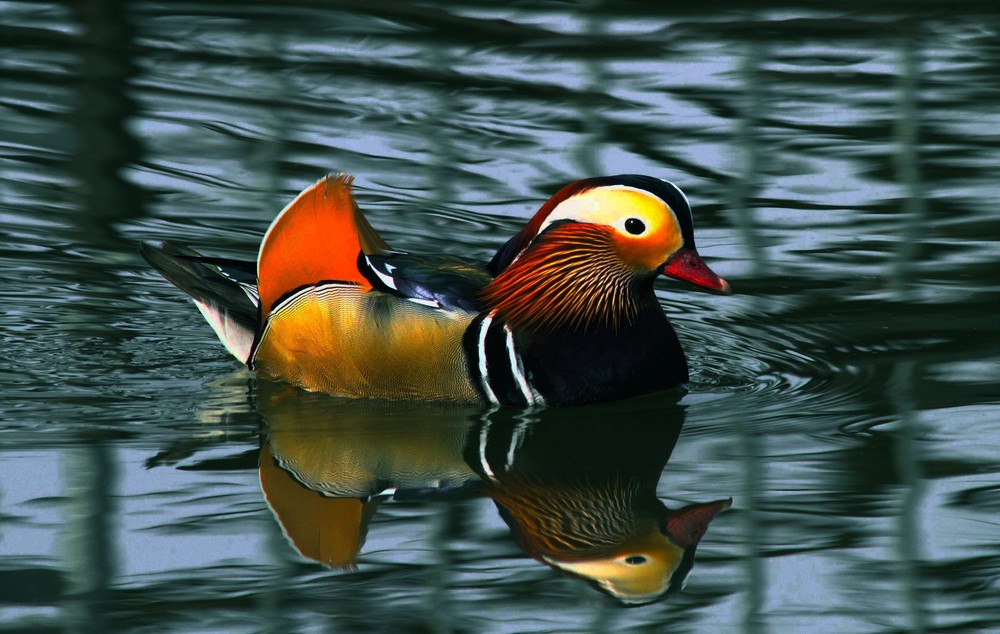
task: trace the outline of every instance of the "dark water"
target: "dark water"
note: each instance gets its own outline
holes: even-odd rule
[[[677,14],[657,4],[497,4],[81,2],[0,4],[0,631],[359,632],[771,631],[775,632],[1000,631],[1000,212],[1000,18],[990,3],[923,3],[873,11],[860,2],[826,3],[824,11],[702,4]],[[134,245],[142,239],[178,238],[219,256],[251,255],[274,214],[304,185],[337,170],[356,174],[361,205],[390,242],[407,250],[489,257],[560,184],[597,173],[639,172],[675,180],[693,200],[700,251],[737,292],[724,299],[663,282],[658,291],[694,366],[690,392],[677,404],[671,395],[567,412],[491,413],[410,405],[355,404],[277,393],[234,366],[192,306],[140,261]],[[732,507],[711,521],[683,590],[632,610],[560,566],[534,526],[567,499],[597,515],[627,498],[616,518],[639,525],[687,506],[732,498]],[[480,448],[515,465],[491,479],[478,458]]]

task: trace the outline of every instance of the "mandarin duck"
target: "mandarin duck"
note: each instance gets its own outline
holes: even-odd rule
[[[328,176],[303,191],[276,217],[262,240],[256,262],[207,257],[170,242],[140,245],[142,256],[172,283],[190,295],[230,353],[261,377],[343,397],[445,401],[521,406],[564,405],[613,400],[676,387],[688,381],[688,365],[681,345],[654,294],[653,282],[660,274],[728,295],[729,285],[707,267],[696,251],[690,204],[681,190],[671,183],[649,176],[623,175],[582,179],[560,189],[486,264],[450,256],[422,256],[391,249],[360,213],[351,191],[351,176]]]

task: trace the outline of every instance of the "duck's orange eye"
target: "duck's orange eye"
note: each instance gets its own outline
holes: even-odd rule
[[[639,218],[628,218],[624,224],[626,231],[634,235],[641,235],[646,229],[645,224]]]

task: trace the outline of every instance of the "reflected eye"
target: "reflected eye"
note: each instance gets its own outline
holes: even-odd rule
[[[646,229],[645,225],[639,218],[628,218],[625,222],[625,228],[628,233],[635,235],[641,235]]]
[[[647,561],[646,557],[642,556],[630,556],[624,560],[626,564],[633,565],[641,565]]]

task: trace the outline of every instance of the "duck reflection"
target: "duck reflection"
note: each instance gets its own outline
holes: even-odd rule
[[[670,510],[656,498],[656,487],[683,425],[683,408],[658,396],[623,404],[530,412],[482,410],[406,403],[344,401],[281,387],[262,385],[257,397],[265,422],[260,459],[260,479],[265,498],[292,545],[304,556],[333,568],[353,568],[376,509],[388,497],[415,499],[490,497],[522,550],[547,565],[588,582],[626,605],[648,603],[680,587],[692,566],[696,548],[712,519],[731,504],[729,499]]]

